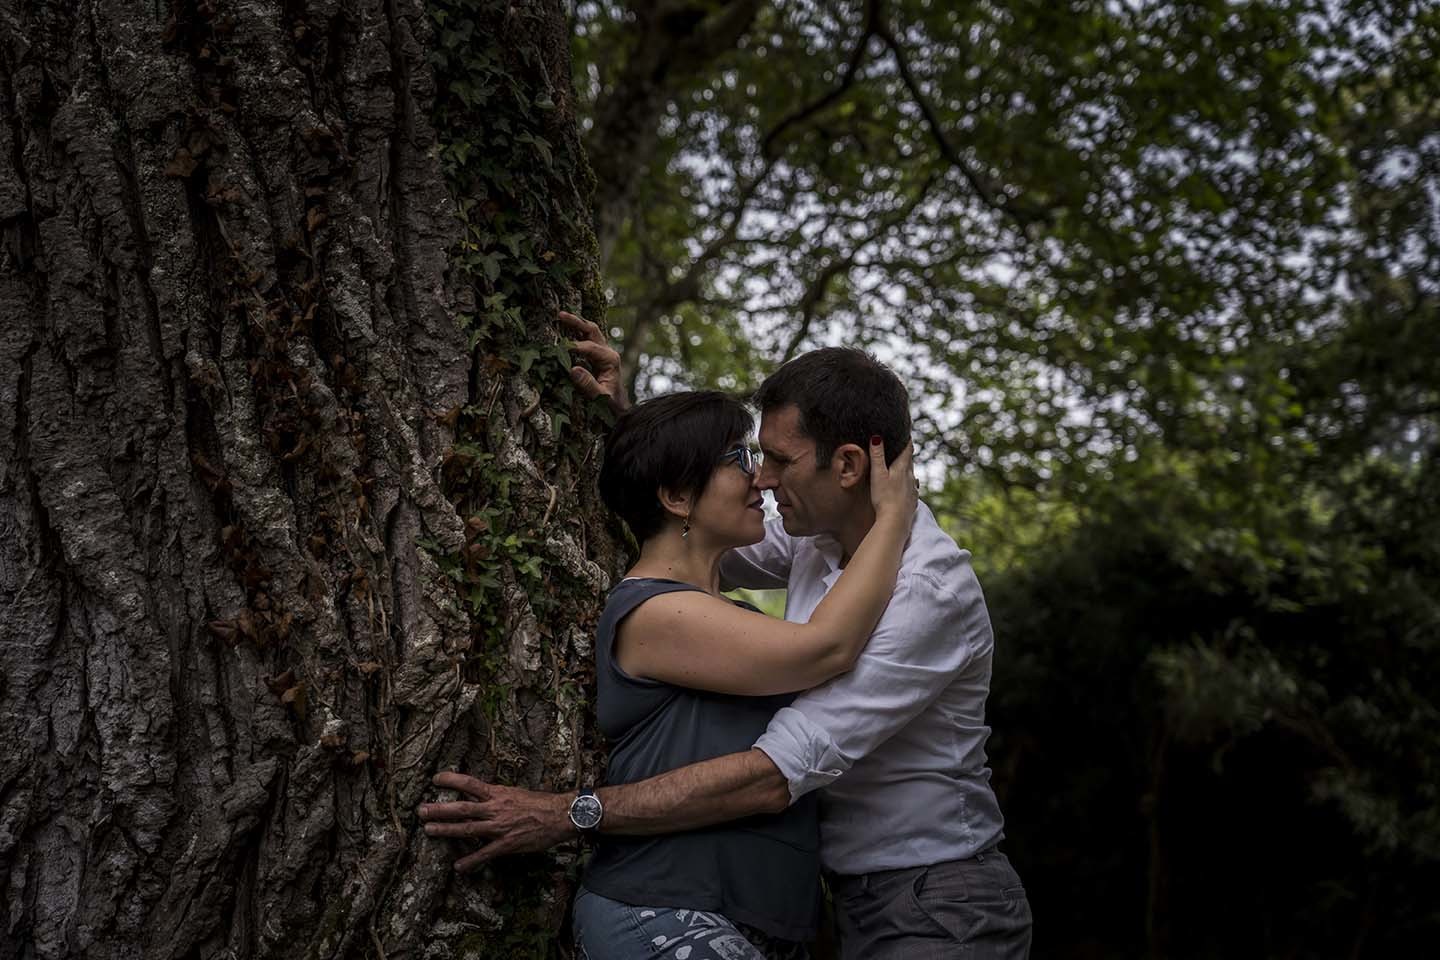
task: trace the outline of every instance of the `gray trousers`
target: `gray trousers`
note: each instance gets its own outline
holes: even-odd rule
[[[994,849],[970,858],[921,867],[850,876],[832,875],[827,876],[833,899],[842,960],[934,960],[954,958],[969,960],[1024,960],[1029,956],[1032,920],[1029,904],[1019,877],[1004,854]]]

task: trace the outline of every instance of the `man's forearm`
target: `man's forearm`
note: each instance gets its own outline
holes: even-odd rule
[[[680,768],[639,783],[600,788],[598,793],[604,808],[599,830],[604,833],[626,835],[654,835],[687,830],[767,812],[779,812],[789,805],[788,783],[764,751],[753,749]],[[454,862],[455,869],[463,874],[500,855],[544,850],[575,836],[570,814],[571,794],[546,793],[488,783],[455,771],[443,771],[434,777],[435,786],[455,790],[469,799],[423,804],[418,809],[427,837],[481,840],[485,845]]]
[[[656,835],[698,828],[757,814],[783,811],[790,803],[788,783],[773,762],[761,750],[753,749],[689,765],[640,782],[600,788],[597,792],[605,811],[599,828],[602,833],[629,835]]]

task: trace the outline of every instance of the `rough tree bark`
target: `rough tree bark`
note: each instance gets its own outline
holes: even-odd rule
[[[588,643],[596,602],[621,559],[593,491],[596,415],[571,395],[552,314],[559,306],[599,314],[587,168],[578,148],[564,15],[557,0],[62,0],[5,3],[0,6],[0,717],[0,957],[518,957],[554,954],[572,867],[564,856],[512,861],[469,881],[448,870],[457,850],[423,840],[412,814],[436,769],[457,765],[510,782],[568,788],[597,762],[587,717]]]

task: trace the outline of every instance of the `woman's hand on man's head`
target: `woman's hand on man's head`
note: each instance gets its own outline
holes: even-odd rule
[[[877,437],[872,437],[869,447],[870,457],[870,490],[872,505],[878,517],[890,514],[903,518],[907,524],[914,512],[918,501],[918,481],[915,476],[913,466],[913,443],[908,443],[891,464],[886,464],[884,443]]]

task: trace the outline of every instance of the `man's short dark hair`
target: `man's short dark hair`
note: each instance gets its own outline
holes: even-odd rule
[[[753,398],[762,413],[793,405],[798,409],[801,429],[814,440],[817,465],[826,465],[839,445],[850,443],[866,448],[869,437],[878,433],[884,440],[887,462],[892,462],[910,440],[911,428],[908,392],[893,370],[860,349],[835,347],[814,350],[785,363],[762,383]]]
[[[700,497],[721,457],[738,443],[746,442],[754,427],[753,416],[738,399],[718,391],[677,392],[644,401],[621,415],[607,440],[598,486],[605,504],[625,521],[638,542],[642,542],[663,529],[665,513],[656,493],[661,486]]]

